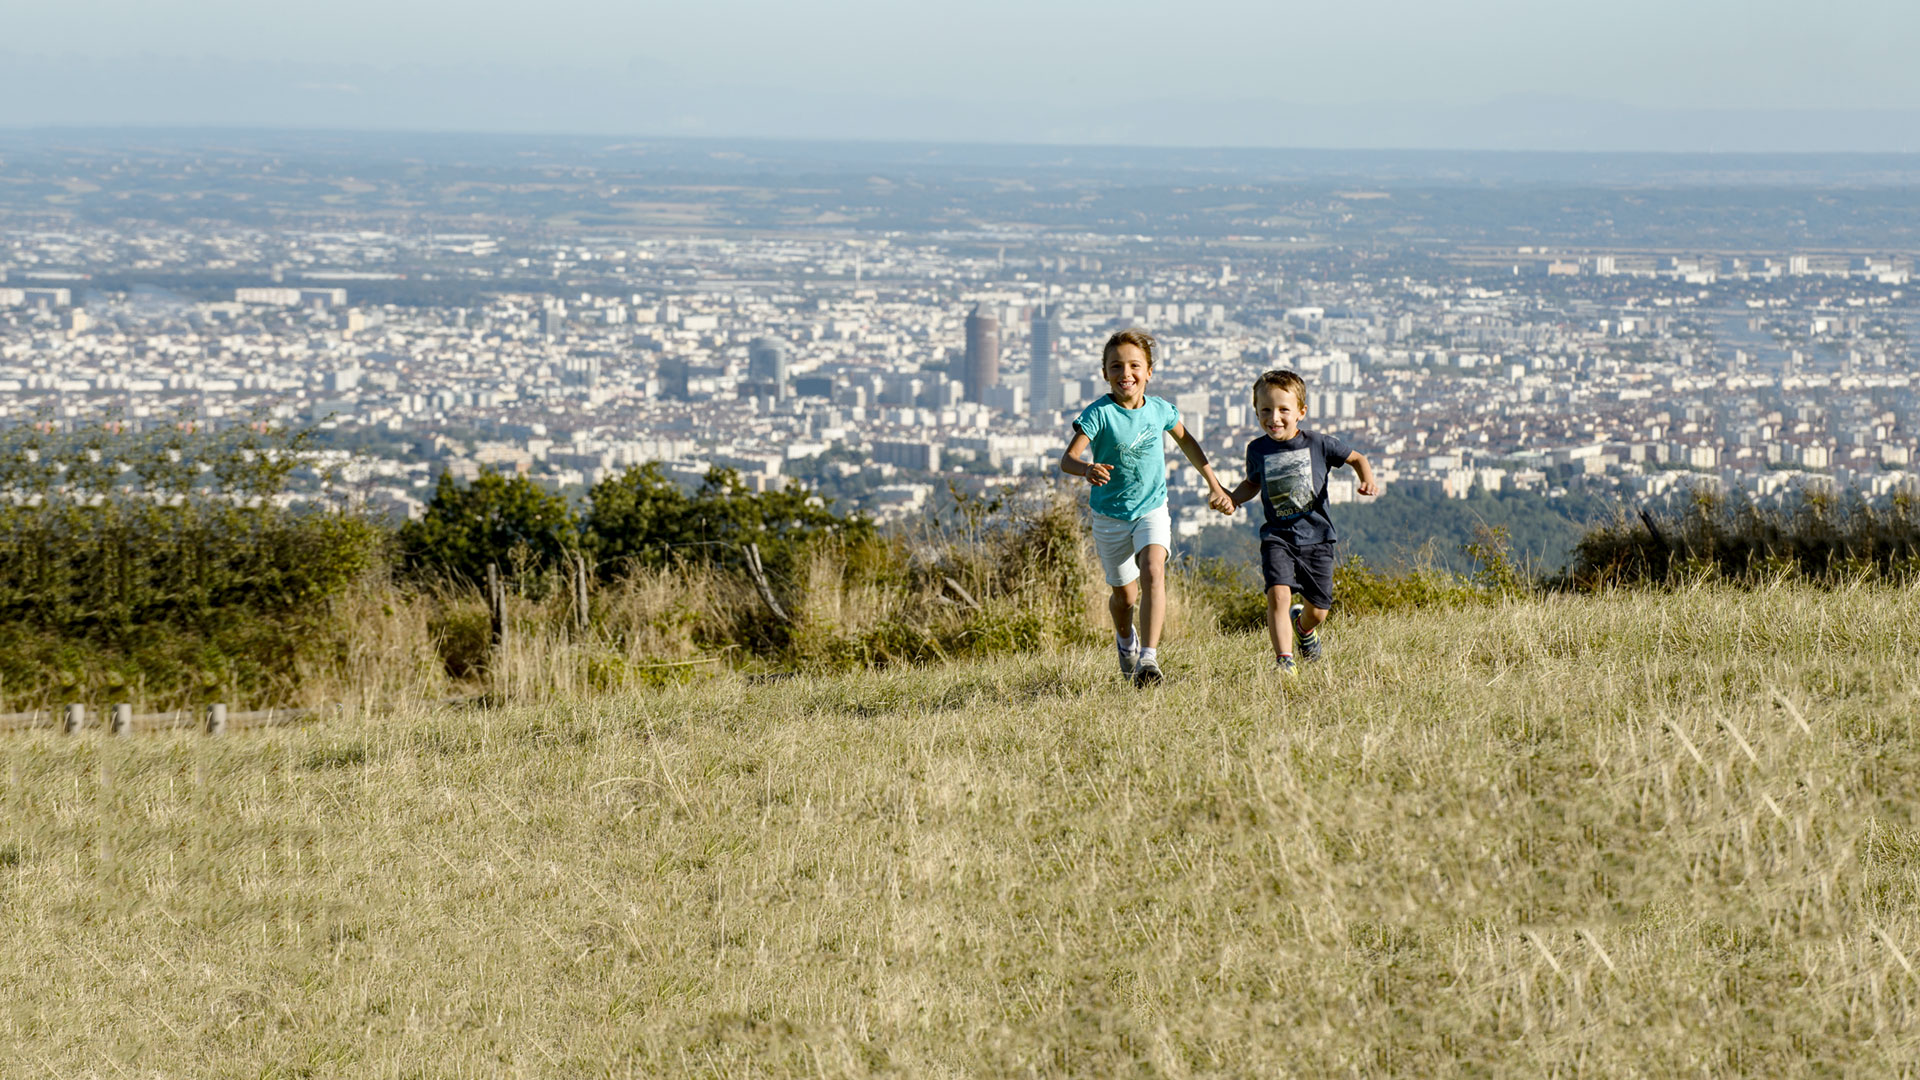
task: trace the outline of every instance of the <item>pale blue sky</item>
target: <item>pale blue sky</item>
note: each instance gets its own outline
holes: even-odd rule
[[[1082,142],[1137,137],[1135,117],[1151,114],[1176,144],[1184,129],[1213,120],[1209,139],[1260,145],[1286,139],[1267,114],[1287,107],[1472,107],[1507,99],[1555,99],[1659,109],[1920,109],[1920,83],[1908,69],[1920,45],[1920,3],[1906,0],[1345,0],[1341,2],[980,0],[933,5],[854,0],[807,4],[738,0],[672,3],[361,0],[267,4],[255,0],[66,0],[11,7],[0,49],[1,125],[61,123],[287,123],[519,130],[630,130],[636,133],[767,134],[801,122],[796,134]]]

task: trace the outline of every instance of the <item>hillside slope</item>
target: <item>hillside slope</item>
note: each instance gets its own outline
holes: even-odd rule
[[[49,1075],[442,1076],[1278,1075],[1589,1072],[1598,1075],[1903,1075],[1920,1056],[1920,836],[1915,819],[1916,595],[1865,588],[1611,596],[1350,620],[1330,628],[1331,660],[1287,684],[1267,673],[1263,641],[1191,630],[1166,648],[1170,683],[1146,694],[1118,684],[1105,651],[761,683],[729,677],[625,697],[335,722],[302,730],[228,736],[22,736],[8,743],[0,879],[7,1058]]]

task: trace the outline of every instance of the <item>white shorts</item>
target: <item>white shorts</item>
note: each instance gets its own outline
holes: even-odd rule
[[[1160,545],[1164,551],[1171,552],[1171,521],[1167,505],[1163,503],[1138,519],[1130,521],[1113,518],[1097,513],[1091,515],[1094,544],[1108,584],[1118,588],[1134,581],[1140,576],[1135,557],[1137,552],[1149,545]]]

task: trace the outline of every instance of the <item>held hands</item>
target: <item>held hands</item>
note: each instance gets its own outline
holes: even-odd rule
[[[1225,515],[1232,515],[1238,509],[1229,493],[1222,487],[1215,485],[1210,491],[1208,502],[1209,507]]]
[[[1358,484],[1357,489],[1358,494],[1370,497],[1379,495],[1382,489],[1378,483],[1371,479],[1362,481]]]
[[[1084,474],[1089,484],[1095,486],[1103,485],[1108,482],[1112,471],[1112,466],[1099,463],[1088,464]]]

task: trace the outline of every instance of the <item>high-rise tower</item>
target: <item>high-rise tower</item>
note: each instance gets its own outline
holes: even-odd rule
[[[748,345],[748,379],[750,391],[757,396],[767,396],[784,401],[790,394],[788,383],[788,347],[786,341],[769,337],[756,337]]]
[[[986,402],[986,390],[999,384],[1000,339],[998,319],[981,305],[977,305],[966,321],[966,349],[962,379],[967,399],[976,402]]]
[[[662,384],[662,397],[668,400],[685,401],[691,398],[689,362],[683,357],[666,357],[659,362],[659,377]]]
[[[1057,309],[1044,305],[1035,310],[1030,322],[1031,360],[1029,371],[1029,410],[1036,415],[1061,410],[1064,406],[1061,390],[1061,381],[1055,350],[1063,330]]]

